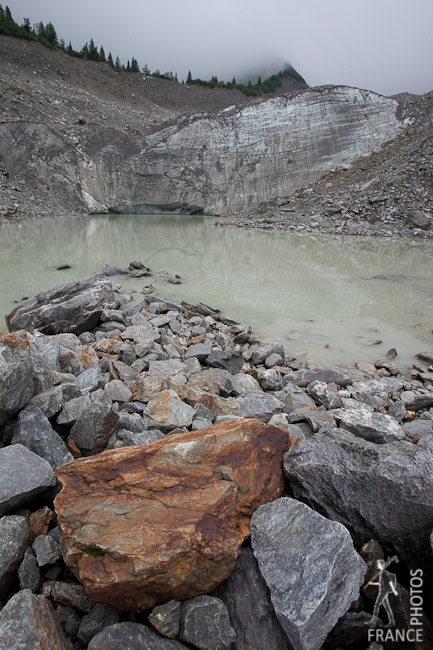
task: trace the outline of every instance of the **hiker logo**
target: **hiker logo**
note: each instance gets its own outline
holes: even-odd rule
[[[391,593],[397,596],[397,579],[394,573],[386,571],[387,567],[394,562],[398,563],[399,561],[397,557],[393,556],[386,561],[381,559],[376,561],[377,567],[379,574],[375,577],[378,581],[370,580],[367,586],[378,586],[378,592],[373,611],[373,616],[380,619],[379,612],[382,605],[384,607],[388,618],[388,622],[386,627],[395,627],[395,622],[394,615],[388,598]]]

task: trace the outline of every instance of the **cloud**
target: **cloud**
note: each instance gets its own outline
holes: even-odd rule
[[[133,56],[153,70],[178,72],[179,79],[185,78],[189,69],[193,76],[209,79],[213,74],[224,80],[258,74],[275,65],[277,70],[283,62],[291,62],[312,86],[330,83],[353,85],[391,94],[403,91],[422,93],[433,89],[431,65],[433,58],[433,37],[430,30],[433,20],[433,3],[429,0],[413,0],[409,9],[406,0],[269,0],[215,0],[211,2],[194,0],[125,0],[121,3],[109,0],[76,0],[72,3],[61,3],[56,0],[10,0],[9,5],[15,18],[19,23],[24,15],[32,21],[53,21],[59,35],[78,49],[91,38],[125,62]]]

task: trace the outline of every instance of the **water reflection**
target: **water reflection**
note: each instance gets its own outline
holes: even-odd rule
[[[322,363],[345,362],[357,359],[374,360],[384,355],[388,348],[397,347],[400,361],[408,362],[413,354],[432,345],[431,325],[433,310],[432,242],[402,240],[386,241],[369,238],[296,234],[216,228],[212,219],[199,216],[162,215],[99,215],[89,217],[29,220],[1,223],[0,271],[1,275],[0,308],[4,313],[13,308],[13,300],[67,280],[100,270],[106,262],[125,267],[131,259],[139,259],[155,270],[167,270],[181,275],[184,281],[181,286],[163,284],[158,288],[166,297],[176,300],[203,301],[221,308],[229,315],[251,324],[263,334],[282,339],[295,354],[303,353]],[[372,349],[360,343],[360,337],[382,339],[383,344]],[[55,272],[55,266],[69,263],[73,269]],[[287,335],[292,329],[299,332],[299,337],[288,340]]]

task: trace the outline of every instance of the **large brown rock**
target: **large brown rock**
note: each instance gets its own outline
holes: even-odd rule
[[[248,418],[217,424],[207,429],[171,436],[151,444],[108,451],[92,458],[80,459],[58,468],[56,475],[64,486],[54,503],[63,535],[62,546],[65,563],[74,569],[91,597],[121,610],[143,610],[172,599],[183,600],[211,591],[233,572],[242,541],[249,535],[250,518],[259,505],[277,498],[283,490],[282,456],[292,442],[286,431]]]

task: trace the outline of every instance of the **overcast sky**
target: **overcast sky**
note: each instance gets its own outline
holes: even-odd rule
[[[433,0],[282,0],[74,0],[70,2],[63,0],[2,0],[3,7],[8,4],[16,22],[21,23],[23,17],[29,17],[32,24],[40,20],[53,22],[59,37],[77,49],[92,38],[124,63],[133,56],[154,71],[178,73],[179,80],[185,79],[189,68],[193,76],[208,79],[213,75],[227,81],[245,74],[261,72],[266,66],[275,65],[277,71],[283,62],[289,61],[303,76],[309,85],[344,84],[370,89],[386,95],[402,92],[424,93],[433,89]]]

